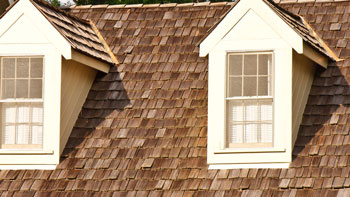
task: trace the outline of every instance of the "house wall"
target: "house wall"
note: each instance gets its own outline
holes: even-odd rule
[[[68,61],[63,59],[62,71],[61,98],[61,130],[60,137],[61,135],[60,148],[60,152],[61,154],[66,144],[75,123],[82,108],[82,107],[94,80],[97,72],[96,70],[71,60]]]
[[[298,133],[307,101],[312,84],[315,70],[316,64],[309,59],[304,56],[297,53],[293,51],[293,60],[292,81],[293,79],[292,86],[293,95],[292,98],[292,113],[293,143],[293,147],[297,137]]]

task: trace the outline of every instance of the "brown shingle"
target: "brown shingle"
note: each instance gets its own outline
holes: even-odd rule
[[[348,61],[332,65],[326,70],[317,70],[298,137],[293,152],[293,159],[289,169],[254,169],[208,170],[207,159],[207,137],[208,59],[199,57],[197,43],[212,26],[217,23],[226,11],[231,8],[232,4],[222,3],[204,3],[206,4],[170,5],[163,6],[157,5],[79,7],[71,8],[70,12],[84,19],[93,19],[122,64],[105,75],[99,74],[92,87],[68,142],[61,162],[55,171],[0,171],[0,190],[5,192],[10,189],[15,192],[31,190],[38,192],[30,195],[87,195],[112,195],[111,190],[115,196],[131,195],[170,196],[240,196],[282,196],[307,196],[336,195],[336,190],[350,186],[349,171],[348,167],[350,150],[347,122],[347,118],[350,112],[346,103],[350,94],[347,82],[349,81]],[[344,58],[348,58],[347,41],[349,37],[347,21],[340,16],[330,16],[328,13],[350,10],[348,3],[332,3],[300,4],[282,4],[284,8],[304,16],[320,36]],[[59,190],[66,193],[53,193]],[[1,193],[8,196],[13,193]]]

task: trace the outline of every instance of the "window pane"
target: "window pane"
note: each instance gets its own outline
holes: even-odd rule
[[[272,57],[271,54],[261,54],[263,55],[259,55],[259,75],[269,75],[268,70],[269,72],[269,65],[270,65],[272,61]]]
[[[42,135],[43,137],[42,130],[42,126],[32,126],[32,144],[42,144]]]
[[[261,124],[261,142],[264,143],[272,143],[272,124]]]
[[[258,133],[258,128],[257,124],[246,124],[245,127],[245,142],[248,143],[257,143],[258,141],[257,135]]]
[[[24,79],[20,79],[16,80],[16,98],[28,98],[28,80]]]
[[[29,58],[17,58],[16,76],[16,78],[28,78],[29,76]]]
[[[33,78],[42,78],[43,74],[43,58],[31,58],[31,66],[30,77]]]
[[[268,83],[268,77],[259,77],[258,80],[259,78],[258,85],[258,95],[261,96],[265,96],[269,95],[269,91],[267,90],[269,90]]]
[[[233,124],[235,125],[230,125],[229,130],[229,143],[243,143],[243,125],[241,124]]]
[[[4,109],[2,114],[3,118],[3,122],[8,123],[15,123],[16,121],[16,109],[15,105],[7,104],[3,104],[3,107]]]
[[[17,128],[17,144],[29,144],[29,135],[30,129],[29,125],[18,125]]]
[[[244,115],[243,111],[244,107],[243,109],[243,104],[240,102],[230,102],[229,105],[229,121],[243,121],[243,113]]]
[[[242,75],[242,55],[229,55],[229,75]]]
[[[30,108],[27,106],[19,106],[18,108],[18,112],[17,116],[18,116],[17,122],[20,123],[27,123],[29,122],[30,114]]]
[[[15,98],[15,93],[14,88],[15,90],[14,84],[15,86],[15,80],[11,79],[7,79],[3,80],[2,94],[2,98],[4,99],[9,98]]]
[[[244,75],[257,75],[257,55],[244,55]]]
[[[260,116],[262,121],[272,121],[272,101],[262,101],[264,102],[260,102],[260,108],[261,106],[260,114],[261,112]]]
[[[2,67],[3,73],[2,77],[5,78],[15,78],[15,58],[3,58],[3,63]]]
[[[242,77],[229,77],[229,82],[228,86],[229,88],[228,93],[228,97],[241,96],[242,96]]]
[[[256,96],[257,94],[256,89],[257,81],[256,77],[244,77],[244,91],[243,96]]]
[[[3,133],[3,143],[6,144],[14,144],[15,142],[15,126],[4,126]]]
[[[30,98],[42,98],[42,80],[40,79],[32,79],[30,82]]]
[[[257,121],[258,119],[258,107],[257,103],[253,102],[247,102],[245,105],[245,120],[248,121]]]
[[[36,106],[32,108],[32,122],[37,123],[42,123],[43,121],[43,110],[42,106]]]

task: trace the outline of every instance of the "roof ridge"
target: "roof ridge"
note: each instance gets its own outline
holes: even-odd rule
[[[41,0],[29,0],[33,2],[33,3],[37,3],[47,7],[56,11],[60,13],[65,15],[65,16],[73,19],[86,25],[87,25],[91,26],[90,25],[89,21],[77,17],[62,9],[56,7],[50,4],[45,1]],[[20,0],[16,0],[18,1]]]
[[[78,6],[74,5],[67,8],[71,9],[81,9],[100,8],[112,9],[117,8],[145,8],[164,7],[177,7],[196,6],[213,6],[228,5],[232,5],[236,2],[201,2],[197,3],[178,3],[154,4],[119,4],[111,5],[105,4],[91,5],[80,5]],[[65,8],[64,6],[63,9]]]

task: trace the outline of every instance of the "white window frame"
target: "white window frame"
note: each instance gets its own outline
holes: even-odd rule
[[[225,136],[224,143],[225,149],[246,148],[270,148],[274,146],[274,139],[275,141],[274,132],[274,77],[275,79],[274,72],[275,62],[274,58],[275,56],[274,51],[270,50],[258,50],[256,51],[239,51],[241,52],[233,51],[229,51],[226,53],[225,72],[225,92],[226,90],[225,97]],[[237,143],[232,146],[229,143],[228,135],[229,129],[229,122],[228,103],[232,100],[242,101],[242,103],[249,100],[271,100],[272,104],[272,143]],[[271,54],[271,63],[270,70],[267,76],[270,77],[269,88],[270,96],[238,96],[228,97],[229,88],[228,90],[229,78],[228,68],[229,66],[229,55],[233,55],[245,55],[254,54],[252,55]],[[244,83],[242,82],[242,90],[243,92]],[[243,70],[242,69],[242,76],[244,75]],[[242,81],[244,79],[244,77],[242,77]],[[257,84],[259,81],[257,79]]]
[[[211,169],[254,167],[259,166],[259,168],[270,167],[276,164],[287,167],[291,161],[292,147],[291,139],[292,101],[292,49],[287,43],[280,39],[252,40],[247,40],[242,39],[234,40],[222,41],[216,45],[214,49],[209,53],[208,84],[208,130],[207,161]],[[273,137],[274,139],[272,147],[251,147],[227,148],[226,145],[226,81],[227,53],[234,53],[261,52],[266,51],[273,52],[273,89]]]
[[[1,73],[4,73],[2,72],[3,66],[2,68],[4,58],[42,58],[43,62],[42,69],[42,90],[41,88],[42,97],[40,98],[31,98],[23,99],[25,98],[16,99],[18,98],[10,99],[1,99],[0,97],[0,104],[7,103],[15,103],[13,104],[22,103],[41,103],[42,105],[43,112],[42,123],[41,122],[42,128],[42,143],[37,145],[31,144],[3,144],[2,132],[2,128],[0,128],[0,139],[1,141],[0,146],[0,150],[3,151],[23,151],[30,150],[28,151],[37,150],[42,150],[44,146],[44,131],[45,133],[44,125],[45,119],[44,106],[44,102],[45,72],[45,56],[43,55],[2,55],[4,56],[0,56],[0,65]],[[3,83],[1,83],[0,86],[0,92],[2,92],[2,87]],[[1,75],[0,80],[2,80],[2,76]],[[28,90],[29,92],[30,90],[30,86]],[[2,119],[1,121],[1,126],[2,124]]]

